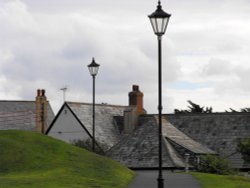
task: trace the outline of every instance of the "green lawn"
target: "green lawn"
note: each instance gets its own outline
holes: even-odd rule
[[[0,131],[0,188],[71,188],[125,188],[132,179],[135,174],[130,170],[108,158],[97,155],[80,148],[68,144],[41,134],[23,131]]]
[[[190,173],[197,179],[198,179],[202,186],[202,188],[250,188],[250,179],[248,178],[243,177],[239,176],[218,175],[213,174],[199,173]]]

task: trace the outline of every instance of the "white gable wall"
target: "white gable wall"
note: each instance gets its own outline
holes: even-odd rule
[[[65,105],[63,109],[54,123],[48,134],[50,136],[64,141],[70,143],[72,143],[73,140],[79,140],[77,139],[84,140],[91,138],[89,136],[81,125],[77,120],[70,110],[69,110],[67,106]]]

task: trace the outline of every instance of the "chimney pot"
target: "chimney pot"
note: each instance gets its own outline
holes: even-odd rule
[[[137,85],[133,85],[132,89],[134,90],[132,91],[139,91],[139,86]]]
[[[40,96],[41,90],[39,89],[37,89],[37,96]]]
[[[45,96],[45,89],[42,89],[41,92],[42,92],[42,96]]]

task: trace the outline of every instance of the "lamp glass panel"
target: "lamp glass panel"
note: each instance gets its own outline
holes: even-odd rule
[[[151,23],[153,30],[155,34],[164,34],[166,30],[169,18],[165,17],[167,18],[150,18]]]
[[[168,25],[169,19],[168,17],[167,17],[163,19],[163,29],[162,27],[163,31],[162,29],[163,33],[165,33]]]
[[[154,33],[158,32],[157,31],[157,26],[156,19],[154,18],[150,18],[150,20]]]
[[[165,19],[161,18],[156,18],[157,26],[157,33],[162,33],[163,31],[163,20]]]
[[[92,66],[90,67],[89,65],[88,69],[89,67],[89,71],[92,76],[96,76],[98,72],[99,66]]]

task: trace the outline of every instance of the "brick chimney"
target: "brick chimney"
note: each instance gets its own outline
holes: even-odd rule
[[[132,133],[136,128],[138,124],[138,116],[146,113],[146,112],[143,108],[143,93],[139,91],[139,87],[138,85],[134,85],[132,86],[132,90],[133,91],[129,92],[129,106],[124,112],[124,126],[123,133],[128,134]]]
[[[143,94],[140,90],[139,92],[139,87],[138,85],[134,85],[132,86],[132,90],[133,91],[129,92],[129,106],[131,106],[132,108],[132,106],[136,107],[136,114],[138,115],[145,114],[145,110],[143,108]]]
[[[39,89],[37,90],[36,103],[36,131],[44,134],[46,132],[47,126],[47,103],[48,105],[47,97],[45,95],[45,90],[43,89]]]

